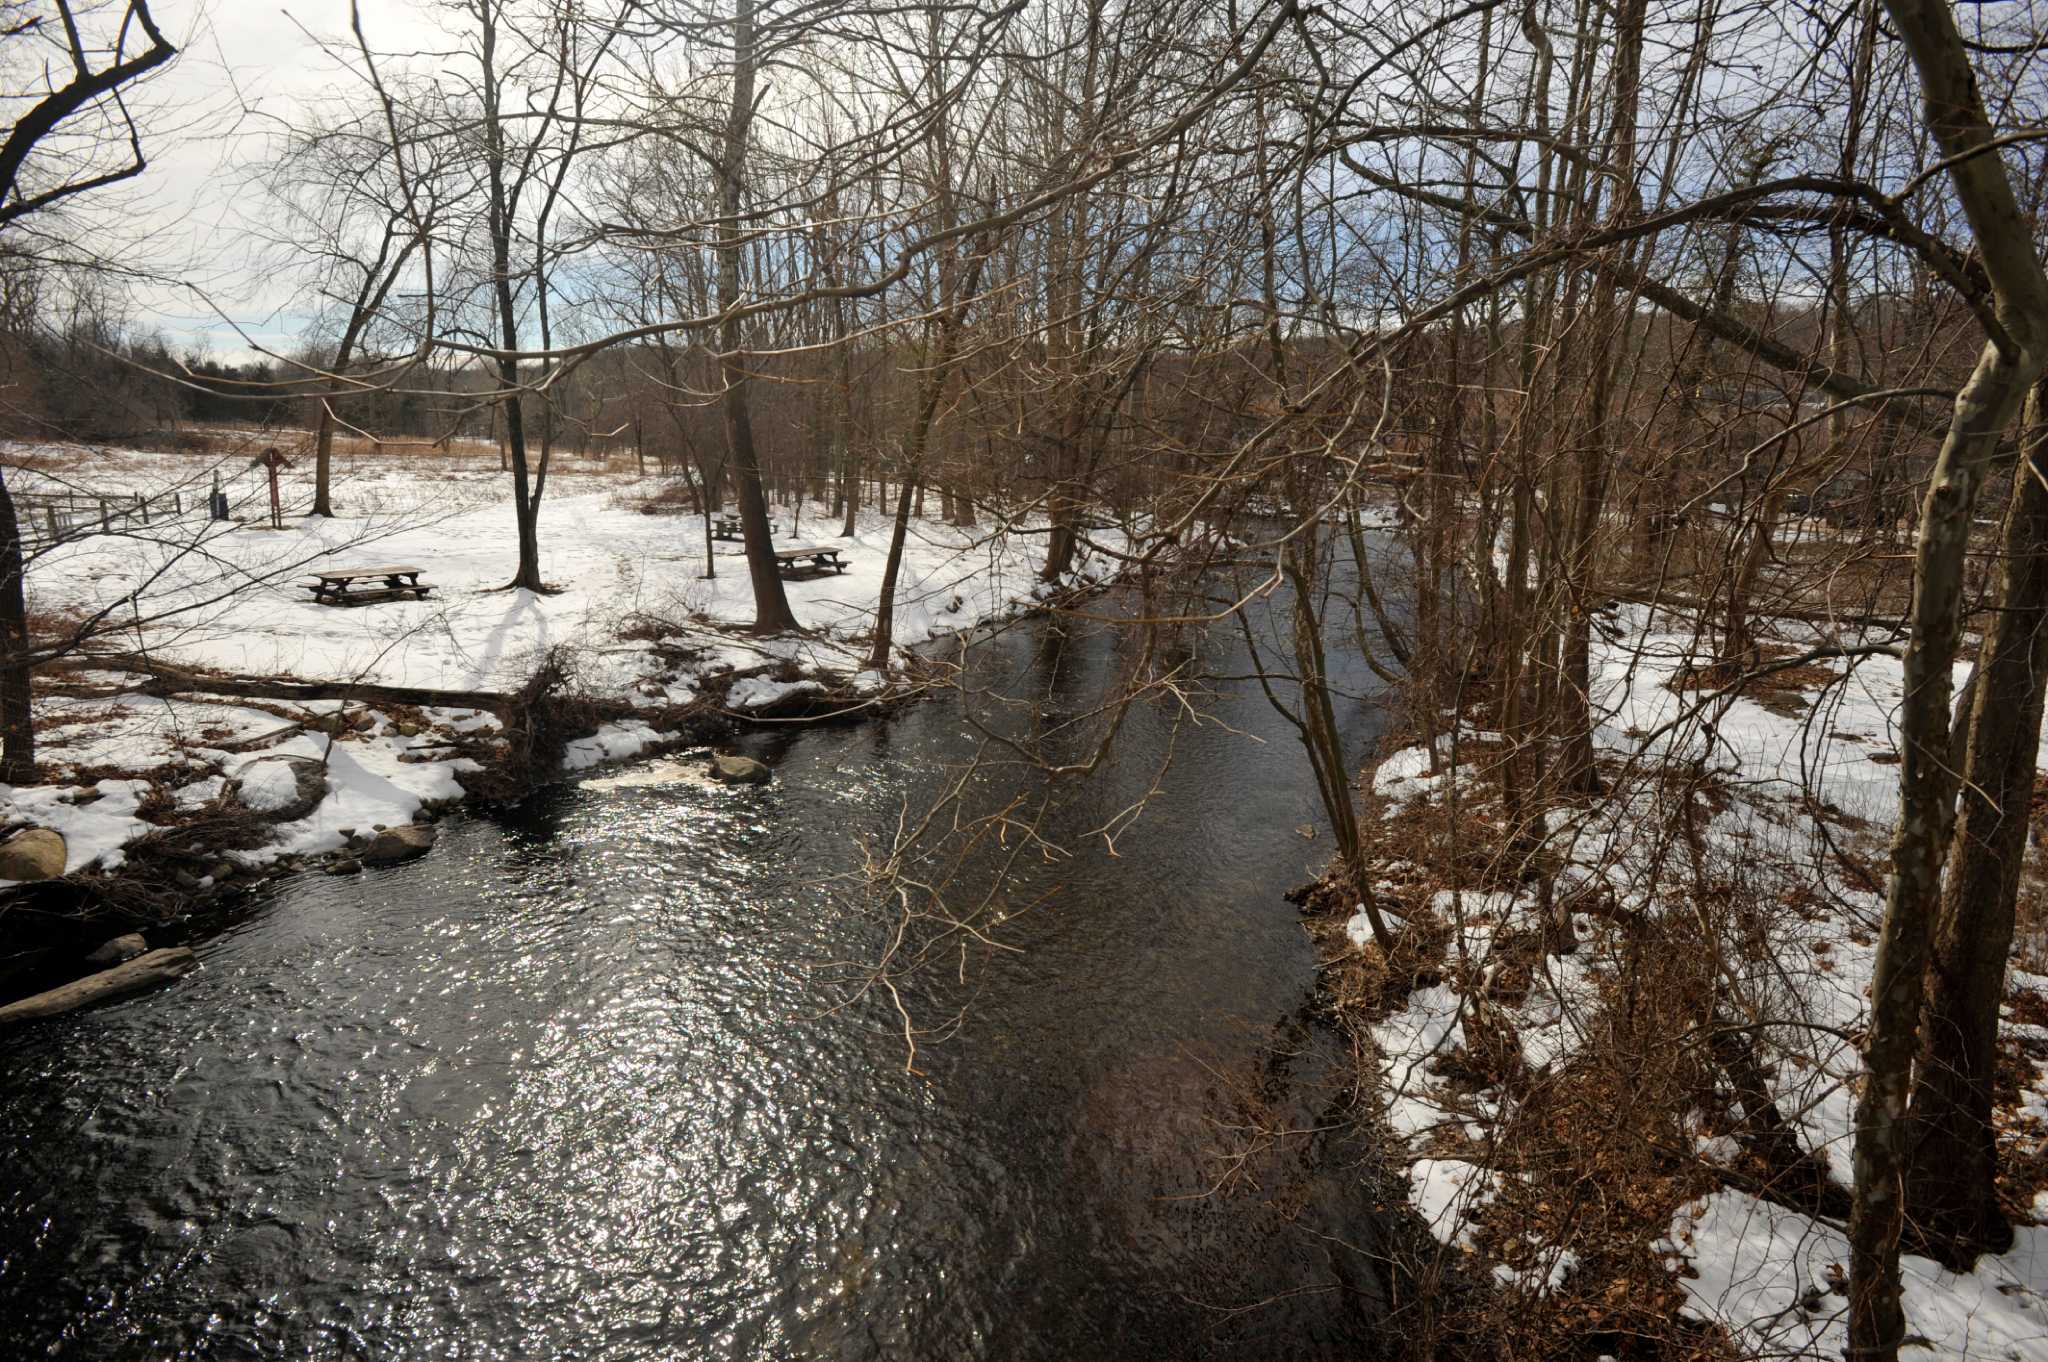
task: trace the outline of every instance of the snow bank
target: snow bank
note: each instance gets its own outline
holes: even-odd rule
[[[801,680],[790,682],[778,682],[759,677],[747,677],[733,683],[727,692],[726,703],[729,708],[741,711],[756,711],[768,708],[796,695],[823,693],[825,686],[816,680]]]
[[[566,745],[561,760],[561,768],[566,771],[582,770],[609,761],[623,760],[637,755],[662,741],[663,734],[639,719],[604,724],[594,735],[572,741]]]
[[[1471,1248],[1471,1214],[1485,1204],[1499,1186],[1499,1175],[1469,1162],[1452,1159],[1419,1159],[1409,1167],[1410,1200],[1439,1242],[1463,1248]]]
[[[339,850],[350,832],[367,834],[379,824],[389,828],[412,822],[426,804],[459,800],[463,792],[458,776],[476,765],[464,760],[404,764],[399,758],[411,744],[400,737],[328,745],[322,740],[304,737],[273,750],[271,754],[326,756],[328,795],[309,817],[277,826],[277,841],[256,851],[238,854],[245,862],[262,863],[290,854],[315,854]]]
[[[259,812],[271,812],[286,808],[296,801],[298,796],[297,781],[289,764],[281,761],[254,762],[244,769],[237,779],[238,795],[245,806]]]
[[[1627,607],[1593,649],[1598,748],[1622,773],[1604,802],[1554,818],[1547,835],[1561,859],[1557,895],[1587,894],[1631,913],[1693,912],[1686,870],[1672,858],[1672,795],[1650,776],[1667,764],[1722,776],[1716,800],[1696,812],[1704,857],[1763,902],[1785,902],[1759,958],[1731,958],[1735,980],[1769,1002],[1761,1049],[1776,1101],[1836,1181],[1848,1185],[1859,1055],[1850,1039],[1864,1026],[1882,899],[1819,869],[1832,863],[1826,842],[1850,839],[1874,861],[1897,811],[1895,715],[1904,694],[1901,662],[1882,654],[1813,663],[1800,690],[1734,696],[1674,685],[1702,655],[1701,641],[1670,617]],[[1668,1228],[1667,1259],[1682,1270],[1690,1312],[1730,1330],[1744,1355],[1838,1360],[1844,1343],[1846,1245],[1836,1227],[1730,1189],[1685,1208]],[[1500,1184],[1454,1153],[1482,1149],[1496,1134],[1504,1097],[1437,1072],[1434,1060],[1465,1045],[1472,1004],[1449,982],[1419,990],[1373,1027],[1388,1125],[1412,1153],[1412,1203],[1440,1241],[1470,1246],[1474,1212]],[[1914,1354],[1945,1362],[1982,1358],[2048,1358],[2048,1227],[2021,1226],[2016,1247],[1961,1275],[1909,1257],[1905,1301],[1910,1333],[1927,1340]],[[1530,1073],[1556,1072],[1598,1027],[1602,962],[1620,929],[1610,918],[1578,915],[1579,952],[1546,959],[1531,987],[1507,1012]],[[1437,894],[1428,905],[1441,921],[1459,924],[1451,980],[1487,978],[1497,926],[1535,924],[1534,896],[1498,893]],[[1388,756],[1371,775],[1374,793],[1391,802],[1442,798],[1451,773],[1429,776],[1429,752],[1414,746]],[[1520,1290],[1547,1291],[1570,1269],[1568,1253],[1519,1272],[1497,1264],[1496,1276]],[[1694,1137],[1705,1161],[1726,1163],[1737,1142],[1701,1128]],[[2020,1110],[2048,1116],[2048,1078],[2019,1093]],[[1806,649],[1818,641],[1808,627],[1783,624],[1784,646]],[[1460,791],[1474,810],[1496,797],[1483,779]],[[1370,941],[1361,913],[1344,923],[1354,945]]]
[[[1746,1355],[1839,1361],[1847,1344],[1846,1272],[1850,1254],[1845,1236],[1833,1227],[1738,1191],[1724,1190],[1687,1209],[1674,1225],[1671,1241],[1661,1247],[1691,1270],[1681,1281],[1696,1314],[1728,1326]],[[1914,1356],[1965,1359],[2042,1359],[2048,1350],[2048,1228],[2027,1225],[2008,1254],[1984,1258],[1972,1274],[1951,1273],[1926,1259],[1908,1255],[1901,1260],[1908,1336],[1925,1340],[1907,1351]]]
[[[0,810],[10,824],[24,824],[53,829],[65,838],[67,853],[65,874],[91,868],[116,868],[125,861],[124,844],[153,830],[151,824],[137,816],[137,810],[151,783],[141,779],[106,779],[87,789],[45,786],[19,788],[0,785]]]

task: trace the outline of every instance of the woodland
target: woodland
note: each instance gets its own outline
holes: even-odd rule
[[[2041,14],[2028,4],[1877,0],[1734,6],[1721,0],[1024,0],[972,5],[823,0],[453,0],[394,25],[366,6],[318,46],[320,91],[242,118],[230,188],[248,261],[239,279],[195,275],[123,225],[149,213],[164,112],[149,91],[190,54],[147,0],[0,0],[0,683],[0,775],[21,791],[53,778],[39,708],[85,666],[204,615],[218,632],[309,556],[276,555],[202,590],[165,569],[116,594],[75,591],[84,528],[59,527],[64,495],[104,493],[113,451],[149,451],[158,482],[196,489],[276,446],[294,460],[292,518],[341,525],[365,504],[366,466],[431,484],[455,459],[505,516],[483,591],[553,599],[549,552],[595,529],[552,513],[567,484],[602,473],[723,582],[719,626],[735,640],[830,639],[836,683],[921,686],[932,544],[1010,564],[986,606],[1093,616],[1113,581],[1130,645],[1092,757],[1040,764],[1049,801],[1113,751],[1123,711],[1203,704],[1186,640],[1241,631],[1312,783],[1331,860],[1304,900],[1331,994],[1389,1117],[1442,1252],[1415,1274],[1464,1284],[1408,1328],[1419,1349],[1536,1357],[1626,1336],[1633,1356],[1908,1355],[1935,1330],[1914,1263],[1955,1289],[2004,1260],[2039,1317],[2048,1285],[2031,1253],[2047,1136],[2048,896],[2035,813],[2048,640],[2048,193]],[[1679,1230],[1733,1194],[1838,1249],[1795,1342],[1685,1286]],[[912,925],[870,978],[885,987],[1001,921],[936,870],[1019,815],[932,810],[863,869],[870,896]],[[774,557],[793,531],[855,543],[863,598],[827,622]],[[1346,750],[1342,661],[1377,676],[1395,730],[1379,751]],[[127,524],[132,552],[224,562],[206,527]],[[170,288],[222,318],[209,347],[168,340],[149,302]],[[1822,751],[1854,711],[1872,731],[1851,810]],[[288,291],[289,346],[237,327],[236,288]],[[1402,1077],[1430,1066],[1426,1097],[1459,1119],[1404,1126]],[[731,514],[743,553],[715,560],[713,518]]]

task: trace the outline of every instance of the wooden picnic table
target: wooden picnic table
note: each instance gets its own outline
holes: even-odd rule
[[[303,583],[313,594],[314,601],[319,604],[349,606],[398,599],[426,599],[432,588],[417,581],[423,569],[407,565],[383,565],[345,568],[319,571],[313,574],[313,580]]]
[[[722,513],[713,522],[712,535],[714,539],[733,541],[743,541],[743,523],[736,513]],[[773,522],[769,523],[769,534],[772,539],[774,532]]]
[[[779,570],[786,571],[804,566],[807,559],[811,569],[822,572],[827,569],[842,573],[850,566],[843,558],[839,548],[827,546],[792,546],[774,550],[774,556]]]

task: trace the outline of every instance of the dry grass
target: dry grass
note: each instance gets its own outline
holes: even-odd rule
[[[695,488],[685,479],[679,477],[659,481],[615,494],[614,504],[648,515],[701,515],[701,503]]]
[[[1467,1161],[1501,1175],[1499,1191],[1470,1226],[1474,1254],[1438,1247],[1402,1267],[1425,1291],[1443,1287],[1445,1305],[1432,1322],[1444,1355],[1520,1359],[1599,1356],[1724,1362],[1738,1351],[1724,1331],[1680,1318],[1684,1288],[1659,1245],[1683,1206],[1724,1185],[1807,1208],[1836,1196],[1812,1159],[1787,1150],[1762,1120],[1748,1125],[1735,1077],[1744,1065],[1719,1052],[1729,1019],[1744,1016],[1715,962],[1773,953],[1816,909],[1799,894],[1774,890],[1746,866],[1697,842],[1688,858],[1689,911],[1644,916],[1579,904],[1597,924],[1586,944],[1594,996],[1574,1003],[1573,1027],[1584,1040],[1562,1059],[1535,1070],[1524,1061],[1515,1012],[1551,973],[1543,924],[1530,919],[1497,925],[1483,966],[1451,954],[1452,928],[1427,908],[1441,891],[1512,888],[1495,771],[1476,753],[1454,816],[1439,802],[1368,811],[1376,858],[1368,873],[1392,886],[1387,898],[1406,923],[1391,957],[1352,945],[1344,930],[1354,895],[1327,881],[1296,891],[1323,964],[1324,1000],[1359,1040],[1361,1093],[1378,1092],[1382,1082],[1370,1033],[1417,989],[1446,982],[1465,997],[1465,1043],[1427,1060],[1440,1100],[1468,1120],[1439,1127],[1428,1154]],[[1725,807],[1725,791],[1696,789],[1696,774],[1636,773],[1672,799],[1695,801],[1701,814]],[[1702,1136],[1735,1136],[1742,1152],[1725,1167],[1700,1157]],[[1471,1286],[1496,1267],[1548,1285]]]

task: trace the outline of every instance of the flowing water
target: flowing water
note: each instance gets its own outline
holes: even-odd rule
[[[829,965],[877,959],[891,920],[834,888],[862,833],[887,837],[904,808],[921,809],[992,727],[1035,732],[1094,707],[1132,660],[1115,631],[1033,621],[975,647],[972,680],[1023,705],[953,694],[862,725],[750,737],[745,748],[778,768],[771,788],[733,791],[695,783],[542,790],[514,809],[449,818],[430,858],[395,870],[282,882],[199,948],[203,969],[168,989],[0,1037],[0,1358],[1354,1358],[1386,1350],[1374,1151],[1342,1122],[1337,1047],[1309,1022],[1314,959],[1284,893],[1330,853],[1296,829],[1319,818],[1300,749],[1254,683],[1223,683],[1204,706],[1233,727],[1191,731],[1170,703],[1135,710],[1108,769],[1072,785],[1042,831],[1071,858],[1023,857],[1004,886],[1006,952],[977,947],[905,982],[905,1005],[927,1027],[912,1073],[897,1011],[875,994],[841,1007],[848,976]],[[1108,855],[1084,836],[1148,790],[1174,749],[1151,806]],[[977,808],[1037,785],[1014,763],[975,776]],[[1195,650],[1219,674],[1245,670],[1244,646],[1220,629]],[[1378,709],[1358,698],[1339,705],[1355,752],[1377,732]],[[1268,1141],[1260,1127],[1332,1130]]]

